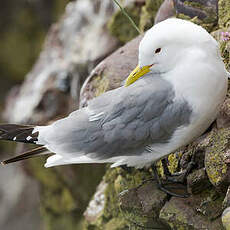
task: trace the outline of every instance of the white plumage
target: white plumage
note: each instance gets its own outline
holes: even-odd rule
[[[66,118],[58,121],[49,126],[35,127],[32,134],[38,133],[37,139],[34,143],[41,144],[55,154],[47,159],[46,167],[58,165],[77,163],[101,163],[108,162],[113,163],[112,167],[123,165],[133,166],[138,168],[146,166],[176,150],[176,149],[189,143],[202,134],[216,118],[220,106],[223,102],[227,92],[227,81],[228,75],[221,58],[217,42],[203,28],[185,20],[175,19],[168,19],[156,25],[147,32],[140,44],[139,51],[139,65],[138,70],[142,74],[136,79],[138,73],[134,72],[127,82],[127,86],[109,92],[92,101],[87,108],[76,111]]]

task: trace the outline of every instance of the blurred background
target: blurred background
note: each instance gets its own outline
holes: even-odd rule
[[[0,11],[0,63],[0,83],[1,91],[0,89],[1,106],[2,108],[2,100],[9,87],[16,84],[19,84],[32,67],[41,50],[45,36],[51,24],[57,21],[63,13],[66,5],[71,0],[19,0],[16,2],[12,0],[2,1]]]
[[[23,80],[25,76],[31,69],[37,59],[42,47],[46,34],[52,23],[56,22],[60,18],[64,11],[67,4],[70,0],[10,0],[6,1],[1,1],[0,14],[0,111],[2,115],[6,95],[10,88],[19,85]],[[0,229],[10,230],[19,229],[43,229],[42,223],[40,219],[39,200],[37,183],[31,178],[25,175],[18,163],[13,166],[0,167]],[[0,142],[1,159],[13,152],[16,146],[11,143]],[[1,115],[1,122],[4,122]]]

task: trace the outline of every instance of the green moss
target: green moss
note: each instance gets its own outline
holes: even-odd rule
[[[121,175],[118,175],[118,176],[114,182],[114,188],[117,194],[120,194],[118,193],[122,192],[122,188],[124,187],[124,183],[123,178]]]
[[[112,36],[113,35],[114,36],[123,44],[129,41],[134,38],[138,35],[138,33],[135,28],[131,25],[126,16],[125,17],[121,11],[117,11],[111,18],[108,23],[108,29]],[[138,27],[139,23],[140,18],[141,8],[134,5],[133,5],[125,8],[128,14],[133,20]]]
[[[168,160],[169,164],[168,167],[171,174],[172,172],[172,174],[176,172],[178,168],[179,160],[182,155],[181,151],[179,154],[171,154],[168,156]]]
[[[170,173],[174,174],[173,173],[177,172],[178,168],[179,162],[183,154],[181,151],[177,151],[168,155],[168,168],[170,172]],[[164,169],[161,161],[157,161],[156,166],[157,164],[157,168],[158,174],[159,174],[161,178],[165,178]]]
[[[128,228],[126,220],[118,218],[114,218],[112,219],[107,223],[106,223],[104,228],[102,229],[109,230],[123,230],[127,229],[128,230]]]
[[[192,18],[188,15],[186,15],[182,13],[177,14],[177,17],[182,19],[189,20],[199,25],[200,25],[208,31],[210,32],[214,30],[216,28],[218,20],[217,17],[216,11],[212,7],[208,7],[204,5],[194,1],[186,1],[182,3],[190,7],[196,8],[203,11],[207,16],[204,19],[200,20],[197,16]]]
[[[200,25],[204,28],[209,32],[213,31],[216,27],[216,21],[214,22],[210,21],[212,22],[207,22],[209,21],[208,18],[207,18],[203,20],[201,20],[197,17],[190,18],[190,17],[184,14],[180,13],[178,15],[177,13],[177,18],[180,18],[185,20],[189,20],[198,25]]]
[[[219,19],[218,23],[220,28],[222,28],[230,26],[230,1],[226,0],[219,0],[218,3],[218,11]]]
[[[105,74],[104,74],[100,76],[98,76],[93,78],[92,85],[95,90],[95,97],[99,96],[100,95],[106,91],[108,89],[109,85],[109,80]]]
[[[121,210],[119,202],[119,196],[120,192],[129,189],[136,187],[141,184],[144,179],[151,177],[148,171],[141,171],[133,169],[131,173],[127,173],[123,170],[118,167],[116,168],[107,170],[105,177],[104,175],[104,180],[107,185],[105,192],[104,191],[105,197],[105,205],[100,217],[93,223],[85,223],[85,229],[89,230],[94,229],[109,229],[118,230],[129,229],[129,226],[133,224],[133,222],[140,223],[144,225],[148,223],[148,218],[140,215],[138,211],[138,207],[134,206],[130,212],[126,212]]]
[[[219,195],[214,188],[210,189],[210,188],[203,191],[199,194],[192,197],[187,200],[185,199],[172,198],[163,208],[160,213],[160,218],[168,223],[172,229],[182,229],[186,230],[191,229],[191,230],[196,229],[222,229],[218,221],[214,222],[220,216],[222,212],[222,202],[224,197]]]
[[[154,25],[154,19],[157,12],[159,8],[163,1],[164,0],[156,0],[154,1],[150,0],[146,0],[145,4],[142,8],[141,10],[140,25],[140,29],[141,31],[145,31],[150,28]]]
[[[157,161],[156,163],[157,169],[157,171],[160,177],[163,178],[164,178],[165,174],[164,176],[164,169],[161,161]],[[152,170],[151,171],[153,174]]]
[[[212,184],[217,186],[218,185],[224,180],[226,172],[227,172],[227,166],[225,162],[224,161],[224,153],[226,152],[226,148],[228,148],[228,144],[230,137],[230,130],[228,129],[222,129],[217,131],[213,131],[210,136],[210,146],[207,148],[205,158],[205,163],[207,174]]]
[[[220,194],[216,191],[214,187],[210,187],[210,188],[204,190],[200,193],[195,196],[194,195],[194,200],[192,205],[195,209],[198,214],[202,215],[202,217],[206,217],[204,219],[207,223],[207,224],[220,217],[220,216],[222,212],[222,205],[224,198],[224,196]]]
[[[150,0],[146,0],[145,5],[141,7],[141,4],[134,4],[130,6],[126,7],[126,10],[129,15],[134,21],[135,23],[140,29],[143,32],[150,28],[154,25],[154,19],[157,12],[159,8],[163,1],[164,0],[158,0],[154,1]],[[112,17],[108,23],[108,29],[113,36],[117,37],[119,41],[123,44],[129,41],[138,35],[138,32],[132,26],[128,20],[123,14],[121,11],[117,11]]]
[[[186,230],[188,229],[186,225],[184,223],[188,222],[187,221],[186,217],[184,215],[182,211],[172,203],[168,204],[166,209],[161,210],[160,214],[160,218],[167,222],[170,226],[173,229],[182,230]]]
[[[197,2],[193,1],[195,2],[189,1],[184,1],[183,3],[186,5],[196,8],[201,9],[205,8],[204,7],[201,3]]]
[[[105,229],[106,224],[107,226],[107,227],[115,224],[116,220],[115,219],[119,216],[120,221],[124,222],[124,219],[120,215],[118,203],[118,195],[114,187],[114,182],[119,174],[118,175],[118,170],[115,168],[116,169],[108,170],[104,178],[104,182],[108,183],[107,187],[105,191],[105,197],[106,201],[105,202],[105,206],[102,214],[101,215],[95,222],[91,223],[86,223],[85,225],[85,229],[91,230],[92,229]],[[110,219],[112,219],[110,224]],[[115,230],[114,226],[113,227]]]

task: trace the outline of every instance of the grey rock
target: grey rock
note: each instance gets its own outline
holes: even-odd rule
[[[219,130],[214,130],[210,133],[209,138],[209,144],[206,149],[205,152],[205,166],[207,174],[211,183],[217,188],[219,192],[226,192],[229,184],[230,184],[230,179],[229,148],[230,132],[229,128],[223,128]]]
[[[185,198],[178,198],[174,197],[170,199],[160,211],[160,219],[165,222],[169,224],[172,229],[185,229],[198,230],[203,229],[214,230],[218,229],[219,230],[223,229],[220,217],[222,210],[221,206],[222,198],[218,196],[214,190],[207,190],[197,195],[192,196],[189,198],[183,199]]]
[[[201,192],[206,189],[211,187],[211,184],[206,173],[205,169],[203,168],[198,170],[197,170],[188,175],[187,180],[187,182],[188,192],[192,194],[197,194]]]
[[[87,105],[88,101],[93,98],[105,92],[116,88],[122,85],[122,82],[126,79],[130,72],[134,69],[137,64],[138,60],[138,51],[139,43],[142,37],[142,34],[113,53],[96,66],[91,73],[84,83],[81,90],[80,97],[80,107]]]
[[[189,1],[181,0],[173,0],[175,8],[177,12],[177,13],[181,13],[188,16],[192,18],[194,17],[198,17],[199,19],[204,20],[209,17],[211,12],[216,15],[216,18],[214,15],[211,20],[215,21],[215,19],[217,24],[217,7],[218,1],[216,0],[187,0]]]
[[[165,0],[160,7],[155,17],[155,24],[156,24],[168,18],[175,16],[175,10],[173,0]]]

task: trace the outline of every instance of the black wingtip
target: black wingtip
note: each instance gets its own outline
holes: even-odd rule
[[[38,137],[39,133],[37,132],[34,133],[34,126],[29,125],[25,125],[7,124],[0,124],[0,140],[16,141],[17,142],[29,143],[36,144],[38,140]],[[29,140],[28,138],[29,136]]]
[[[14,163],[15,162],[24,160],[35,157],[46,154],[48,154],[48,150],[45,147],[41,146],[43,147],[39,147],[28,151],[23,153],[22,154],[8,159],[0,162],[2,163],[0,164],[5,165],[10,163]]]
[[[1,160],[1,165],[4,166],[8,164],[16,162],[22,160],[27,159],[25,158],[18,158],[18,156],[16,157],[2,161]]]

